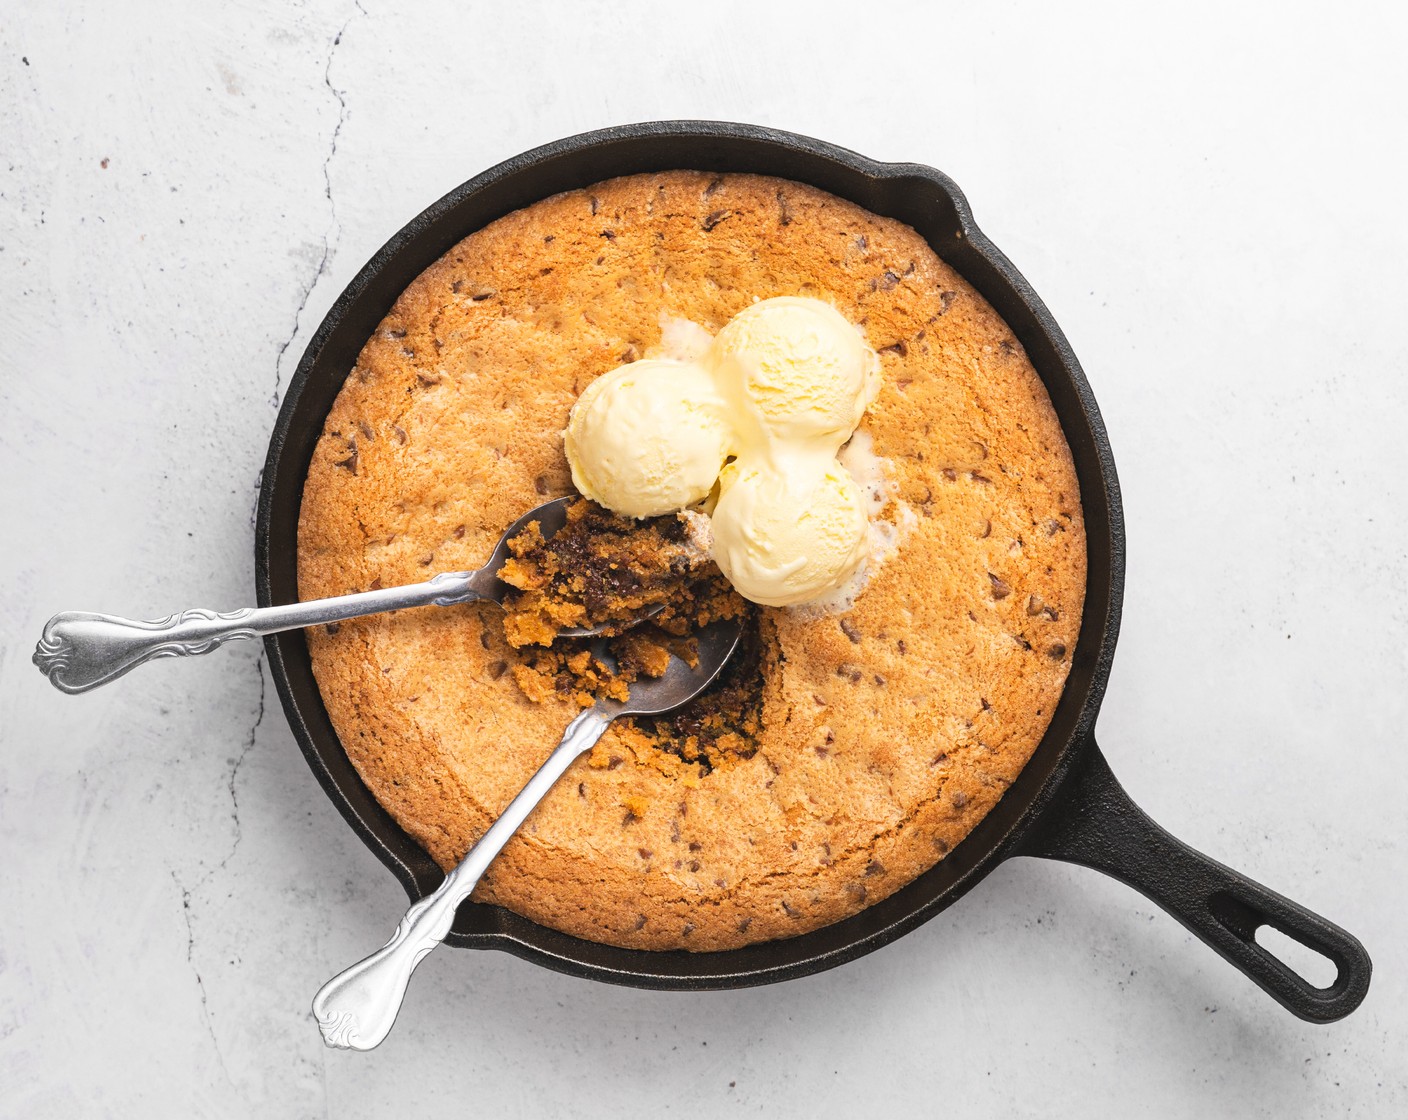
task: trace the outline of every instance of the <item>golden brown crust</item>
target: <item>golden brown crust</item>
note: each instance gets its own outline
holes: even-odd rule
[[[885,384],[865,423],[878,454],[891,460],[914,526],[847,615],[806,621],[787,611],[765,611],[768,668],[759,751],[708,774],[615,731],[568,772],[494,864],[475,894],[570,934],[631,947],[718,949],[801,933],[847,916],[893,892],[939,860],[990,810],[1038,745],[1066,679],[1086,585],[1084,530],[1072,460],[1045,390],[1006,324],[913,230],[807,186],[761,177],[675,172],[621,179],[548,199],[467,237],[402,294],[364,350],[329,416],[309,470],[300,523],[300,593],[305,598],[421,580],[432,572],[478,567],[508,522],[548,497],[571,492],[560,436],[573,401],[591,379],[659,344],[662,311],[716,329],[754,299],[799,294],[828,299],[862,328],[883,359]],[[383,805],[443,866],[454,864],[544,759],[576,709],[569,701],[530,702],[518,691],[496,607],[476,605],[381,615],[309,634],[315,671],[331,718],[354,765]]]

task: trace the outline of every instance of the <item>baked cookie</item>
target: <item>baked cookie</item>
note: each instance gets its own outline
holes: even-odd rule
[[[883,361],[884,385],[861,425],[890,475],[882,509],[898,543],[845,614],[761,608],[739,705],[717,707],[734,748],[717,753],[664,750],[658,729],[616,725],[553,789],[483,878],[474,896],[579,937],[635,948],[715,950],[808,932],[884,898],[944,857],[996,803],[1039,744],[1065,683],[1081,619],[1086,569],[1085,537],[1073,460],[1044,387],[1005,322],[909,227],[807,186],[772,178],[679,171],[622,178],[540,201],[467,237],[409,286],[364,348],[328,418],[307,475],[300,522],[300,596],[310,598],[422,580],[435,572],[479,567],[506,526],[532,505],[573,491],[560,437],[573,403],[592,378],[660,347],[663,322],[688,320],[714,332],[753,300],[788,294],[826,299],[861,328]],[[511,647],[497,606],[476,604],[378,615],[308,632],[313,663],[326,706],[350,759],[381,803],[445,868],[453,867],[552,750],[578,702],[547,689],[531,700],[518,682],[533,647]]]

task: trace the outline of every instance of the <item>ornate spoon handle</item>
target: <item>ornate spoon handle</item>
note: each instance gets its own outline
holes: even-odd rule
[[[486,868],[569,765],[601,737],[614,716],[597,707],[585,710],[569,724],[558,747],[473,848],[434,893],[412,905],[386,946],[330,980],[315,996],[312,1007],[327,1046],[364,1051],[380,1045],[393,1026],[412,973],[421,960],[445,938],[453,923],[457,906],[471,893]]]
[[[64,612],[49,619],[32,659],[54,686],[67,693],[82,693],[118,677],[146,661],[163,657],[201,655],[231,640],[249,639],[280,631],[330,623],[379,612],[432,604],[445,606],[486,596],[476,583],[482,572],[443,573],[423,583],[265,608],[248,608],[223,614],[197,607],[156,621],[141,621],[88,612]]]

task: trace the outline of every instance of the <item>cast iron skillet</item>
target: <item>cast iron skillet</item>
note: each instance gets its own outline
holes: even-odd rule
[[[448,944],[502,950],[576,976],[646,988],[692,990],[732,988],[786,980],[830,968],[875,950],[948,907],[1009,856],[1026,855],[1084,864],[1124,881],[1160,905],[1294,1014],[1310,1021],[1329,1022],[1349,1014],[1366,996],[1372,965],[1361,944],[1343,929],[1175,840],[1138,809],[1115,780],[1095,741],[1094,725],[1108,677],[1118,631],[1124,575],[1124,530],[1115,468],[1100,414],[1077,360],[1046,307],[1004,255],[977,229],[964,196],[948,177],[924,165],[879,163],[811,138],[753,126],[710,122],[658,122],[612,128],[567,138],[515,157],[451,191],[404,227],[363,268],[328,313],[299,364],[274,429],[262,481],[256,532],[257,593],[260,606],[296,601],[297,522],[306,471],[323,422],[360,350],[402,290],[457,241],[499,217],[551,195],[616,176],[676,169],[767,174],[808,183],[910,225],[996,308],[1020,340],[1049,392],[1075,459],[1088,539],[1088,584],[1082,624],[1066,688],[1038,750],[992,812],[938,865],[892,896],[849,919],[795,938],[709,954],[620,949],[571,937],[494,906],[468,902],[460,908]],[[323,788],[368,847],[395,873],[414,901],[433,891],[443,876],[439,868],[375,801],[348,761],[324,709],[301,631],[265,638],[271,671],[292,729]],[[1334,961],[1338,976],[1328,988],[1315,988],[1257,943],[1253,934],[1267,924]]]

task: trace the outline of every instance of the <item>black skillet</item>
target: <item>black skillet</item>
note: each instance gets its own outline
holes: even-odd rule
[[[1124,577],[1124,531],[1116,471],[1100,414],[1077,360],[1046,307],[1009,261],[975,226],[966,199],[948,177],[924,165],[879,163],[811,138],[748,125],[707,122],[655,122],[608,129],[560,140],[511,159],[458,187],[410,222],[371,259],[333,305],[299,363],[271,438],[257,514],[256,575],[260,606],[296,601],[296,532],[305,473],[326,416],[361,348],[403,289],[455,243],[498,217],[551,195],[617,176],[674,169],[760,173],[808,183],[911,226],[995,307],[1018,337],[1046,386],[1074,456],[1088,537],[1088,581],[1084,617],[1065,690],[1038,750],[992,812],[942,862],[894,895],[849,919],[798,937],[719,953],[651,952],[596,944],[543,927],[499,907],[475,903],[461,905],[448,945],[500,949],[572,975],[643,988],[693,990],[733,988],[782,981],[830,968],[875,950],[948,907],[1009,856],[1028,855],[1083,864],[1125,881],[1165,909],[1294,1014],[1309,1021],[1333,1022],[1355,1009],[1367,993],[1372,964],[1361,944],[1343,929],[1179,842],[1148,818],[1123,792],[1095,742],[1094,727],[1116,645]],[[292,729],[323,788],[368,847],[393,871],[415,901],[430,893],[443,878],[440,869],[376,802],[349,763],[324,708],[301,631],[265,638],[271,671]],[[1317,989],[1254,940],[1269,925],[1332,960],[1338,973],[1332,985]]]

